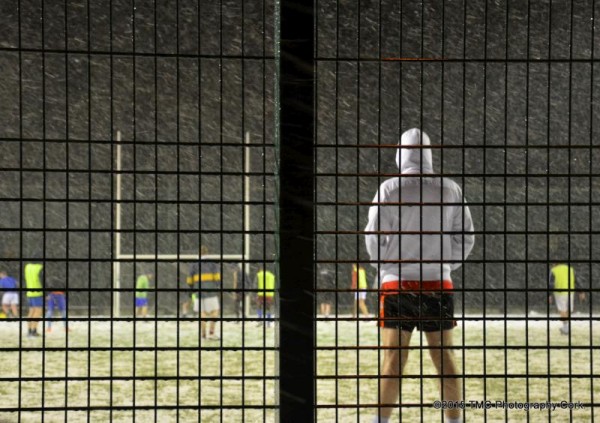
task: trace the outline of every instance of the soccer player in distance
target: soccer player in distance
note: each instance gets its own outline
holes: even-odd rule
[[[0,271],[0,290],[4,292],[2,299],[2,310],[7,317],[11,317],[15,318],[19,317],[19,301],[18,282],[13,278],[9,276],[6,271]]]
[[[443,401],[461,401],[461,390],[452,347],[452,330],[455,325],[451,272],[459,268],[472,250],[474,243],[473,226],[469,210],[464,201],[461,189],[454,181],[434,174],[429,136],[418,129],[411,129],[402,134],[400,147],[397,152],[396,160],[400,170],[400,176],[383,181],[377,192],[369,211],[369,221],[366,227],[366,244],[372,263],[380,275],[379,322],[382,343],[385,348],[381,372],[384,377],[380,379],[379,400],[380,408],[373,422],[388,422],[399,396],[402,373],[407,361],[411,336],[415,328],[424,332],[433,364],[441,378],[440,388]],[[446,423],[461,423],[461,410],[449,409],[445,411]]]
[[[219,290],[221,289],[221,272],[219,263],[208,259],[209,250],[207,246],[202,245],[200,251],[200,258],[199,262],[192,265],[187,280],[188,285],[193,289],[198,290],[199,294],[198,300],[194,300],[194,311],[200,313],[201,321],[201,335],[203,339],[214,340],[221,339],[216,332],[216,320],[220,314]],[[209,328],[207,336],[207,318],[211,319],[208,325]]]
[[[136,281],[135,298],[135,303],[136,317],[141,318],[146,318],[148,314],[148,310],[149,304],[148,295],[150,287],[150,283],[153,277],[153,274],[149,272],[145,272],[140,275]]]
[[[271,326],[271,322],[272,316],[271,311],[273,306],[275,290],[275,275],[270,271],[266,269],[263,263],[263,267],[257,272],[255,280],[257,289],[257,311],[258,319],[262,319],[264,322],[258,322],[258,326],[265,322],[267,327]]]
[[[37,332],[38,325],[43,313],[44,300],[43,287],[43,271],[44,265],[40,263],[27,263],[24,268],[25,284],[27,290],[26,295],[29,307],[27,318],[28,318],[28,337],[37,337],[42,336]]]
[[[65,332],[70,331],[68,327],[67,316],[67,300],[66,295],[64,290],[55,290],[50,292],[47,296],[46,301],[46,330],[48,333],[52,332],[52,323],[55,309],[60,313],[60,318],[63,322],[63,325]]]
[[[562,325],[559,332],[564,335],[569,335],[570,331],[570,316],[574,308],[575,293],[578,288],[574,270],[571,266],[563,263],[556,263],[551,267],[549,284],[551,291],[555,291],[549,297],[549,303],[552,304],[553,300],[560,315]],[[579,292],[579,299],[582,303],[586,297],[584,292]]]

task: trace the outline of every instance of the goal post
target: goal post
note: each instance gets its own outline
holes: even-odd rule
[[[122,156],[121,131],[116,131],[116,169],[115,206],[114,248],[113,276],[112,309],[112,313],[114,317],[120,317],[120,312],[121,264],[119,256],[121,252],[122,209],[121,205],[122,199]]]
[[[129,261],[133,264],[154,262],[155,263],[163,262],[196,261],[200,258],[199,254],[139,254],[123,253],[121,237],[122,233],[122,154],[121,131],[117,130],[116,135],[116,163],[115,200],[114,248],[112,276],[112,313],[114,317],[121,317],[121,297],[122,261]],[[250,212],[251,182],[250,175],[251,165],[250,132],[246,132],[244,138],[244,169],[243,198],[244,220],[243,254],[214,254],[203,256],[208,259],[223,260],[234,263],[242,263],[246,274],[250,275],[250,265],[248,261],[250,257],[250,225],[251,219]],[[248,300],[244,304],[244,315],[249,307]]]

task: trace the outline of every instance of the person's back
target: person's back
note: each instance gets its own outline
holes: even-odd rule
[[[25,283],[28,290],[26,296],[29,297],[43,297],[43,287],[41,278],[41,274],[43,269],[43,265],[38,263],[29,263],[25,265],[24,274],[25,272]]]
[[[148,296],[149,284],[149,279],[147,275],[143,274],[138,277],[138,278],[136,282],[136,290],[135,294],[137,298],[147,298]]]
[[[262,270],[257,273],[257,295],[259,296],[274,297],[275,281],[275,277],[273,273],[267,270]]]
[[[0,278],[0,291],[9,292],[16,292],[18,287],[18,282],[13,278],[9,276],[5,276],[5,277]]]
[[[220,295],[218,291],[221,284],[221,272],[220,265],[218,262],[207,259],[201,256],[198,262],[192,264],[187,281],[188,285],[193,289],[198,289],[203,297]]]
[[[381,283],[387,275],[406,280],[450,280],[450,271],[459,267],[470,252],[474,244],[473,227],[470,214],[465,205],[460,187],[451,179],[437,176],[433,173],[431,149],[412,148],[398,150],[397,162],[402,176],[389,179],[382,183],[374,199],[369,212],[369,222],[365,230],[369,232],[386,232],[379,234],[366,234],[366,245],[374,266],[380,270]],[[423,137],[423,144],[429,145],[429,138],[417,130],[411,130],[402,135],[402,145],[420,145]]]
[[[554,293],[557,295],[569,295],[569,290],[574,290],[576,287],[575,273],[573,268],[566,264],[558,264],[551,268],[551,283],[553,283],[553,288],[556,292]]]
[[[201,258],[199,263],[200,285],[201,296],[205,297],[218,296],[221,283],[221,273],[220,264],[217,262]]]

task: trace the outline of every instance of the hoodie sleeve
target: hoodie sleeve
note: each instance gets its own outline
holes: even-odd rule
[[[473,248],[475,240],[473,223],[470,211],[459,188],[458,201],[462,202],[463,206],[456,206],[453,220],[452,251],[452,260],[451,269],[455,270],[461,267],[463,261],[465,261],[470,254]]]
[[[376,268],[379,268],[378,260],[384,260],[387,256],[387,251],[389,247],[388,236],[384,234],[370,233],[365,236],[366,247],[372,262],[371,265]],[[380,232],[391,231],[392,229],[390,220],[386,216],[386,207],[382,207],[381,204],[377,204],[370,207],[368,216],[369,218],[368,223],[365,229],[366,232]],[[386,201],[386,191],[382,185],[377,192],[372,202],[375,203],[382,203]]]

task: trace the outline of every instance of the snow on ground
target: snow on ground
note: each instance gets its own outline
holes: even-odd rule
[[[199,342],[198,322],[150,322],[76,321],[71,324],[72,331],[66,334],[60,326],[40,339],[27,339],[24,328],[13,322],[0,322],[0,335],[2,339],[0,367],[0,421],[41,421],[41,412],[2,413],[1,407],[45,408],[44,420],[48,422],[65,420],[64,406],[70,407],[67,417],[70,423],[91,420],[125,422],[132,421],[135,406],[135,419],[166,421],[221,421],[242,421],[242,412],[246,421],[276,421],[276,372],[275,329],[251,322],[240,323],[228,322],[218,327],[222,340]],[[600,340],[599,322],[592,320],[574,320],[570,337],[559,334],[559,322],[542,316],[498,318],[483,321],[467,316],[454,331],[455,357],[464,373],[464,398],[468,401],[544,402],[548,401],[597,402],[599,395],[600,353],[596,348]],[[369,421],[377,401],[377,371],[382,355],[377,349],[379,333],[373,320],[351,321],[331,319],[317,323],[317,421]],[[415,331],[402,388],[402,417],[408,421],[440,421],[440,411],[430,406],[439,396],[434,368],[430,363],[425,340]],[[526,411],[497,409],[482,410],[466,409],[466,421],[506,421],[526,421]],[[559,422],[591,420],[592,409],[580,410],[530,411],[530,419]]]

